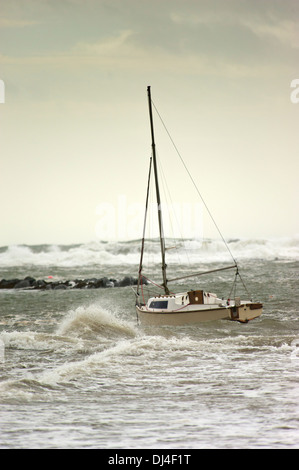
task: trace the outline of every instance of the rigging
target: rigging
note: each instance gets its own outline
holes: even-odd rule
[[[169,137],[171,142],[183,165],[194,186],[196,191],[205,207],[218,232],[230,255],[236,266],[237,266],[237,262],[234,257],[230,250],[226,241],[219,228],[208,207],[195,182],[179,151],[164,122],[156,106],[152,100],[152,103],[159,118],[166,132]]]

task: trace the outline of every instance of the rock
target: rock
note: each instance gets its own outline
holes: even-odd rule
[[[120,288],[121,287],[133,285],[133,278],[128,276],[124,277],[119,283]]]
[[[9,289],[14,288],[17,283],[21,281],[18,279],[13,279],[9,280],[3,279],[0,282],[0,288],[3,289]]]
[[[25,279],[23,280],[22,280],[15,284],[14,288],[18,289],[19,288],[26,288],[30,287],[30,281]]]
[[[64,284],[59,284],[55,286],[54,289],[54,290],[67,289],[67,286]]]
[[[135,285],[139,282],[137,279],[130,276],[126,276],[121,280],[119,281],[113,278],[109,278],[105,277],[99,278],[79,279],[63,281],[52,281],[48,282],[42,279],[37,280],[30,276],[26,276],[23,280],[15,279],[8,280],[4,279],[0,280],[0,289],[7,289],[18,288],[16,289],[29,288],[43,290],[73,289],[91,289],[104,288],[123,287]],[[142,283],[147,285],[147,282],[143,277]]]
[[[86,282],[83,280],[76,280],[76,282],[75,280],[76,284],[75,288],[80,288],[78,289],[86,288]]]
[[[36,288],[42,288],[46,287],[47,284],[46,283],[44,280],[35,280],[32,284],[33,287]]]
[[[100,288],[104,287],[103,280],[104,279],[96,279],[94,283],[94,287],[96,288]]]

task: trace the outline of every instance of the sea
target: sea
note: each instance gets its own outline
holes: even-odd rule
[[[278,239],[237,239],[228,241],[228,246],[238,263],[243,280],[252,298],[263,303],[264,309],[261,317],[245,324],[224,320],[179,327],[141,327],[136,320],[134,285],[119,286],[114,280],[104,288],[31,289],[25,288],[0,289],[0,449],[11,449],[131,449],[158,449],[162,450],[181,449],[186,454],[189,449],[294,449],[299,447],[299,306],[298,282],[299,266],[299,236]],[[46,281],[103,278],[119,280],[125,277],[136,278],[139,264],[140,240],[106,242],[100,240],[69,245],[13,245],[0,247],[0,279],[23,279],[28,276]],[[178,250],[172,249],[167,252],[168,272],[173,270],[175,275],[215,269],[229,262],[219,240],[177,240]],[[230,294],[232,274],[229,270],[179,281],[175,287],[182,290],[202,288],[225,298]],[[161,282],[159,262],[159,244],[155,239],[152,243],[152,265],[157,283]],[[188,249],[188,261],[184,254],[182,244]],[[179,251],[180,263],[175,257],[174,251]]]

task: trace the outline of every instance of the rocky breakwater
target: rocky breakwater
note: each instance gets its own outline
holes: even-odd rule
[[[80,279],[62,281],[60,280],[48,280],[38,279],[28,276],[23,279],[13,279],[7,280],[3,278],[0,282],[0,289],[19,289],[42,290],[74,289],[91,289],[102,288],[121,287],[137,285],[138,280],[130,276],[127,276],[120,280],[104,277],[100,278]],[[142,283],[146,284],[145,278]]]

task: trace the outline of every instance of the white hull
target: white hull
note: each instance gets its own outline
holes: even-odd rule
[[[157,309],[151,309],[146,306],[140,306],[136,305],[136,308],[138,319],[141,325],[151,325],[155,326],[170,325],[174,325],[178,326],[195,324],[203,322],[213,321],[221,319],[226,319],[245,323],[258,317],[262,314],[262,304],[248,301],[237,305],[233,301],[232,305],[218,306],[212,304],[192,305],[187,306],[181,310],[166,310],[162,311]]]

